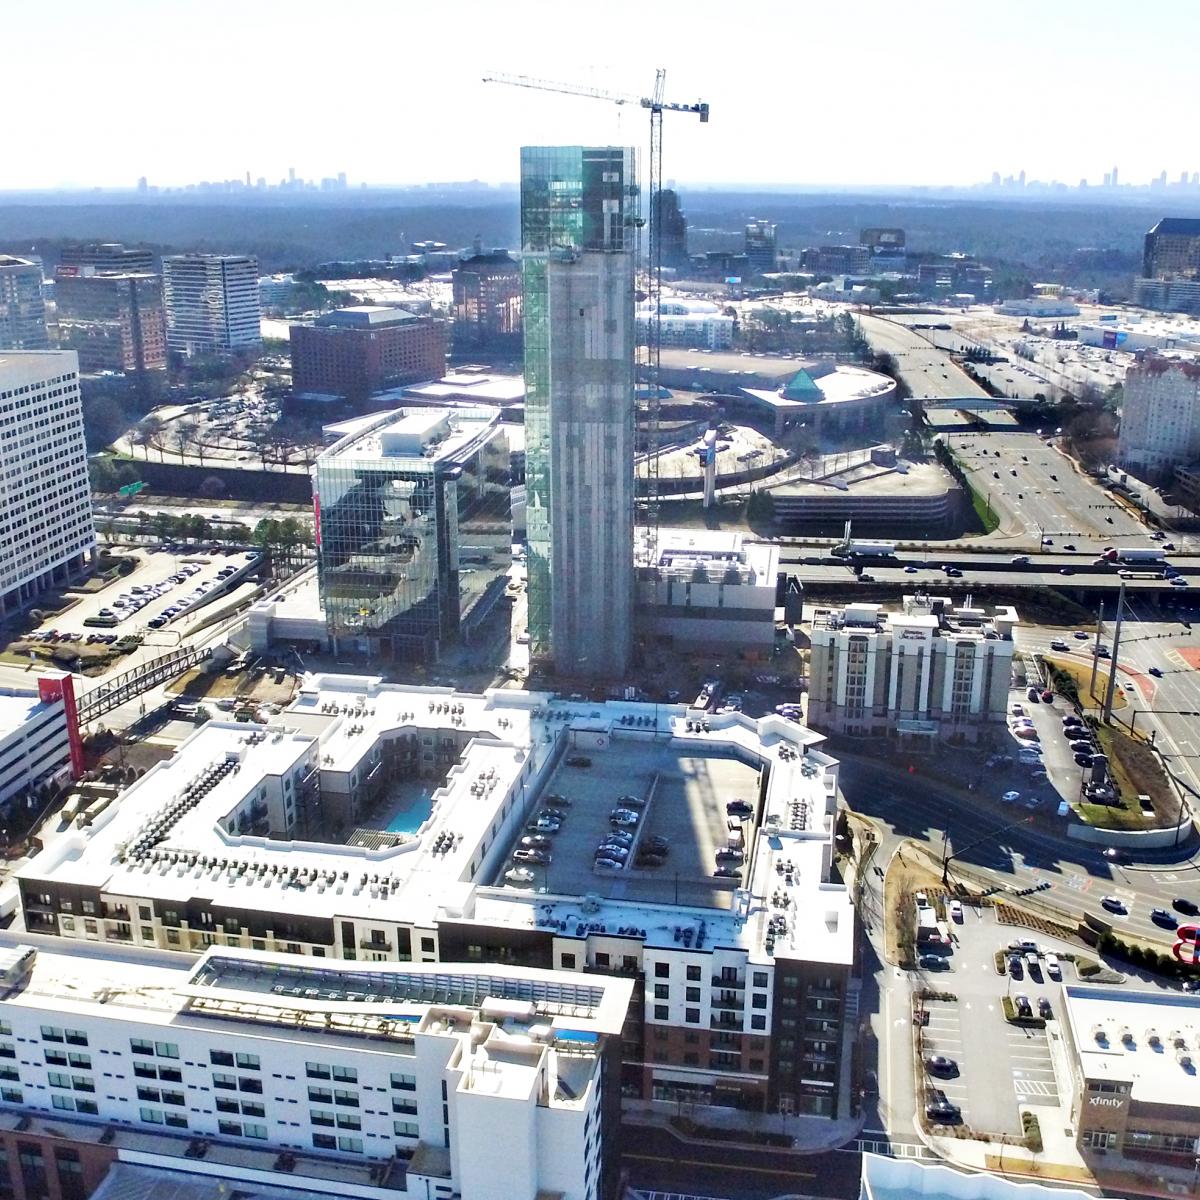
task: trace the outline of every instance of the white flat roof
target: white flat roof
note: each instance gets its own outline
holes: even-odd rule
[[[1200,995],[1171,992],[1125,992],[1098,986],[1071,985],[1063,987],[1063,1003],[1085,1079],[1129,1083],[1133,1101],[1170,1105],[1183,1109],[1200,1110]]]
[[[817,405],[834,405],[881,395],[894,388],[895,384],[891,378],[867,369],[838,363],[835,369],[821,374],[811,373],[811,377],[822,396]],[[813,408],[812,402],[786,398],[777,390],[741,388],[744,393],[772,407],[791,409]]]
[[[49,707],[43,703],[36,691],[26,692],[13,688],[0,688],[0,739],[19,731],[25,724]]]
[[[827,883],[836,808],[836,760],[818,750],[823,736],[774,714],[755,720],[738,713],[708,714],[704,731],[683,705],[555,700],[547,694],[498,689],[480,695],[396,684],[365,676],[307,676],[294,703],[268,727],[212,720],[191,734],[173,758],[157,765],[122,793],[88,829],[65,832],[16,872],[18,878],[93,886],[110,895],[182,902],[198,896],[243,910],[408,923],[425,929],[457,917],[530,927],[550,924],[541,906],[548,902],[573,931],[582,896],[540,897],[481,886],[483,878],[472,874],[509,794],[530,768],[538,771],[569,728],[619,729],[622,715],[650,718],[684,753],[738,758],[771,766],[762,826],[744,823],[750,873],[743,892],[731,890],[730,907],[693,910],[713,931],[708,943],[742,947],[764,962],[771,954],[849,963],[853,947],[853,909],[845,886]],[[369,764],[372,751],[387,733],[402,729],[472,735],[458,762],[435,793],[431,815],[407,841],[380,850],[325,842],[284,841],[228,831],[228,815],[250,800],[269,777],[319,769],[347,775]],[[600,901],[612,928],[634,927],[648,944],[674,945],[680,917],[674,906],[627,902],[617,898]],[[195,780],[226,759],[237,761],[189,807],[178,802]],[[138,843],[158,821],[161,834],[149,858],[136,858]]]

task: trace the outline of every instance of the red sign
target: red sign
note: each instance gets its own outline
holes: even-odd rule
[[[1172,948],[1173,955],[1181,963],[1191,966],[1200,966],[1200,925],[1194,924],[1179,925],[1176,930],[1177,938]]]
[[[73,777],[78,779],[84,772],[84,754],[82,740],[79,729],[78,714],[74,692],[74,678],[68,673],[41,675],[38,680],[39,696],[43,703],[59,701],[63,702],[70,752],[70,759]]]

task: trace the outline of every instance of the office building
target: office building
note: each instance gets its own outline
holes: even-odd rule
[[[205,354],[252,353],[261,349],[261,312],[258,287],[258,262],[253,256],[187,254],[163,257],[163,287],[168,350],[188,357]]]
[[[768,273],[775,270],[776,260],[776,226],[764,220],[754,220],[745,225],[744,238],[744,250],[750,274]]]
[[[0,1047],[6,1059],[0,1113],[25,1118],[14,1154],[0,1168],[0,1186],[16,1176],[17,1195],[50,1197],[46,1175],[71,1176],[76,1187],[53,1194],[81,1197],[85,1158],[96,1172],[126,1163],[159,1170],[180,1184],[207,1176],[213,1195],[287,1194],[381,1198],[402,1193],[481,1200],[557,1195],[566,1200],[612,1200],[616,1185],[620,1083],[617,1045],[634,982],[604,975],[503,965],[348,964],[213,946],[198,960],[168,966],[115,944],[105,957],[17,944],[0,958]]]
[[[260,304],[263,310],[281,310],[288,305],[296,291],[296,282],[292,274],[278,273],[273,275],[264,276],[259,279],[259,292]]]
[[[456,352],[469,353],[480,351],[519,355],[522,345],[522,289],[521,266],[506,250],[499,249],[486,253],[480,252],[462,260],[452,273],[453,317],[453,344]]]
[[[1012,608],[997,608],[990,617],[982,608],[956,606],[950,598],[915,594],[904,597],[900,610],[890,611],[877,604],[864,603],[817,609],[812,616],[808,721],[814,728],[856,736],[885,736],[920,745],[940,740],[975,742],[988,738],[1005,719],[1014,645],[1012,634],[1018,618]]]
[[[778,545],[745,541],[742,534],[698,529],[660,529],[653,562],[646,562],[646,553],[639,553],[636,615],[639,633],[656,644],[668,644],[690,652],[714,652],[719,648],[740,648],[769,653],[774,645],[779,556]]]
[[[659,326],[662,346],[719,350],[728,349],[732,344],[735,318],[725,314],[721,307],[709,301],[688,298],[668,297],[661,301]],[[654,308],[649,300],[637,305],[637,333],[639,344],[648,343]]]
[[[48,672],[36,677],[36,687],[0,687],[0,811],[4,811],[12,800],[19,801],[33,795],[45,785],[56,786],[82,774],[84,767],[82,742],[79,730],[73,676],[66,672]]]
[[[125,790],[100,823],[67,831],[14,871],[26,930],[72,940],[181,952],[267,956],[255,997],[270,1013],[283,1003],[295,1017],[310,1006],[326,1018],[363,1021],[362,999],[384,1000],[386,1022],[421,1020],[420,997],[402,1003],[368,973],[376,963],[457,987],[462,962],[501,981],[511,971],[552,972],[564,1003],[598,971],[633,983],[621,1032],[621,1072],[603,1088],[631,1102],[710,1106],[847,1118],[852,1098],[854,911],[848,889],[832,875],[839,764],[822,749],[823,737],[774,713],[757,719],[674,704],[572,701],[506,688],[475,694],[348,675],[307,675],[295,701],[265,727],[210,720]],[[596,854],[616,795],[636,795],[646,835],[662,835],[670,845],[669,866],[656,854],[627,870],[620,854]],[[550,858],[524,864],[512,856],[549,795],[572,800]],[[419,1116],[421,1141],[441,1139],[440,1098]],[[200,975],[189,993],[235,1019]],[[300,1146],[311,1136],[307,1120],[285,1136]],[[318,1034],[303,1024],[288,1039],[302,1044]],[[208,1070],[208,1051],[180,1055]],[[351,1081],[304,1080],[297,1084],[335,1088]],[[576,1028],[548,1013],[539,1022],[560,1029]],[[535,990],[499,998],[538,1002]],[[363,1144],[391,1154],[391,1138]],[[342,1061],[306,1051],[294,1060]],[[206,1135],[217,1115],[195,1116]]]
[[[1134,280],[1134,304],[1158,311],[1191,313],[1200,315],[1200,279],[1148,279],[1140,277]]]
[[[445,325],[392,306],[363,305],[337,310],[318,318],[313,325],[291,325],[290,348],[293,371],[293,392],[299,397],[339,398],[358,406],[366,404],[374,392],[401,385],[440,378],[444,374],[446,354]]]
[[[524,147],[521,153],[521,203],[525,324],[528,628],[534,659],[549,660],[564,675],[619,677],[628,665],[632,642],[634,487],[634,277],[638,189],[632,148]]]
[[[0,352],[0,617],[27,608],[46,588],[59,587],[81,571],[96,545],[76,353],[71,351],[7,352]]]
[[[1200,280],[1200,218],[1168,218],[1162,218],[1144,237],[1143,274],[1146,279],[1177,279]]]
[[[502,595],[511,563],[510,472],[507,441],[494,407],[478,406],[453,409],[404,408],[351,423],[351,430],[321,454],[315,465],[313,486],[321,601],[334,650],[397,659],[436,659],[442,646],[458,637],[467,637]]]
[[[665,270],[685,271],[689,264],[687,244],[687,223],[685,215],[680,208],[678,195],[672,188],[666,188],[651,197],[650,221],[653,228],[657,219],[658,208],[661,204],[661,224],[658,228],[661,248],[661,264]]]
[[[893,227],[870,227],[860,231],[860,244],[868,249],[873,271],[903,271],[906,266],[906,235],[904,229]]]
[[[118,274],[98,273],[60,276],[56,279],[55,292],[60,346],[77,352],[81,372],[87,374],[102,372],[134,372],[165,368],[167,364],[165,323],[160,276],[156,274]]]
[[[860,245],[827,245],[819,247],[810,247],[803,250],[800,257],[800,266],[806,271],[832,275],[866,276],[871,268],[871,253],[868,247]]]
[[[1185,466],[1200,458],[1200,364],[1188,358],[1173,358],[1163,354],[1145,353],[1127,370],[1118,443],[1118,461],[1125,467],[1151,482],[1167,482],[1176,467]]]
[[[122,243],[108,243],[96,244],[83,243],[65,246],[60,250],[59,263],[55,270],[56,280],[73,276],[151,274],[156,272],[155,256],[150,249],[125,247]]]
[[[7,350],[45,350],[49,345],[46,328],[42,270],[40,264],[31,260],[0,253],[0,352]]]
[[[1200,995],[1172,992],[1120,991],[1083,985],[1063,986],[1058,1012],[1072,1071],[1069,1126],[1075,1130],[1077,1143],[1087,1161],[1099,1154],[1117,1154],[1192,1168],[1200,1151],[1200,1076],[1194,1067],[1200,1051]]]

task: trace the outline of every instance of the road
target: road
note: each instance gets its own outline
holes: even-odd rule
[[[865,336],[873,351],[889,354],[895,359],[900,375],[916,400],[988,399],[987,393],[969,377],[925,336],[901,324],[876,316],[861,313],[858,318]]]
[[[839,1151],[801,1156],[763,1147],[750,1149],[684,1142],[661,1128],[625,1126],[621,1159],[630,1185],[635,1188],[743,1200],[765,1200],[784,1195],[824,1196],[852,1200],[858,1196],[862,1157],[854,1151]]]

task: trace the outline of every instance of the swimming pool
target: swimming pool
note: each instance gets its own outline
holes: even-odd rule
[[[400,833],[416,833],[432,813],[432,796],[422,796],[415,799],[409,806],[402,808],[396,812],[386,827],[387,832]]]

